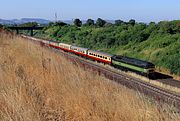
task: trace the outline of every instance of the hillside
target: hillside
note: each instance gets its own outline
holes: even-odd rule
[[[79,27],[71,25],[57,24],[51,24],[38,34],[39,37],[44,37],[46,38],[58,40],[62,42],[73,44],[92,49],[104,51],[114,54],[118,54],[145,60],[152,62],[157,66],[157,70],[170,74],[180,75],[180,21],[164,21],[157,23],[152,22],[148,24],[140,23],[130,23],[119,21],[122,23],[110,24],[106,23],[105,25],[101,27],[94,25],[89,26],[87,25],[83,25]]]
[[[5,120],[22,121],[31,121],[62,120],[73,121],[71,120],[82,121],[103,121],[107,120],[118,121],[141,121],[139,120],[148,121],[180,121],[180,115],[171,112],[171,108],[164,105],[158,105],[153,100],[131,90],[117,84],[86,70],[86,71],[74,65],[63,57],[62,57],[57,53],[26,40],[1,30],[0,33],[0,120],[7,121]]]

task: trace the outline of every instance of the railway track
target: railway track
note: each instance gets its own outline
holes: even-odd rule
[[[77,63],[82,67],[86,69],[90,69],[99,74],[100,75],[102,75],[107,78],[118,83],[127,87],[133,89],[142,93],[148,96],[152,97],[156,100],[161,103],[168,103],[169,105],[173,105],[179,109],[180,111],[180,95],[166,90],[157,86],[155,86],[149,83],[144,82],[139,79],[132,77],[131,76],[116,72],[116,71],[99,65],[92,62],[90,62],[80,58],[68,53],[63,52],[60,50],[61,55],[65,56],[73,62]]]
[[[121,73],[120,73],[114,69],[106,68],[105,66],[101,66],[91,61],[88,61],[84,59],[69,53],[65,52],[64,52],[61,50],[57,50],[60,54],[70,60],[72,60],[70,61],[79,65],[85,69],[89,69],[92,70],[100,75],[102,75],[107,78],[118,83],[127,87],[131,89],[133,89],[142,93],[148,96],[152,97],[157,101],[161,103],[167,103],[174,106],[179,110],[180,110],[180,94],[177,94],[164,89],[159,87],[143,81],[134,77]],[[37,44],[37,41],[36,42]]]

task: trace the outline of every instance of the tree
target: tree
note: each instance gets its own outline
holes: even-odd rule
[[[74,21],[74,25],[78,26],[79,28],[82,24],[82,21],[79,19],[75,19]]]
[[[98,18],[96,22],[96,25],[100,27],[103,27],[106,23],[106,21],[100,18]]]
[[[86,22],[86,26],[87,25],[89,26],[94,25],[94,20],[90,19],[89,18]]]
[[[4,27],[2,26],[4,25],[0,24],[0,28]]]
[[[121,20],[115,20],[115,25],[117,25],[118,26],[123,24],[125,22]]]
[[[153,22],[150,22],[149,25],[155,25],[157,23]]]
[[[55,26],[63,26],[68,25],[66,23],[59,21],[57,22],[55,22]]]
[[[172,27],[170,22],[166,21],[162,21],[158,23],[159,27],[159,31],[161,34],[165,34],[170,33],[168,34],[173,34],[173,32]]]
[[[135,21],[136,20],[132,19],[131,20],[130,19],[128,23],[132,25],[133,27],[135,25]]]
[[[108,22],[107,23],[106,22],[104,26],[109,27],[113,25],[112,23]]]

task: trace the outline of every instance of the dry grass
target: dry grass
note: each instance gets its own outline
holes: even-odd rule
[[[140,121],[180,121],[180,116],[170,111],[169,107],[156,104],[151,100],[146,98],[139,94],[106,79],[77,67],[58,54],[31,42],[7,33],[0,31],[0,120],[7,121],[32,121],[58,120],[89,121]]]

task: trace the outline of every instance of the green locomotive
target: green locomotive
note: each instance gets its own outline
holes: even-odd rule
[[[138,72],[137,73],[142,75],[149,76],[153,74],[155,70],[155,65],[149,62],[136,59],[128,57],[118,55],[118,56],[116,55],[112,57],[112,65],[117,68],[119,68],[125,70],[129,70],[134,72]]]

